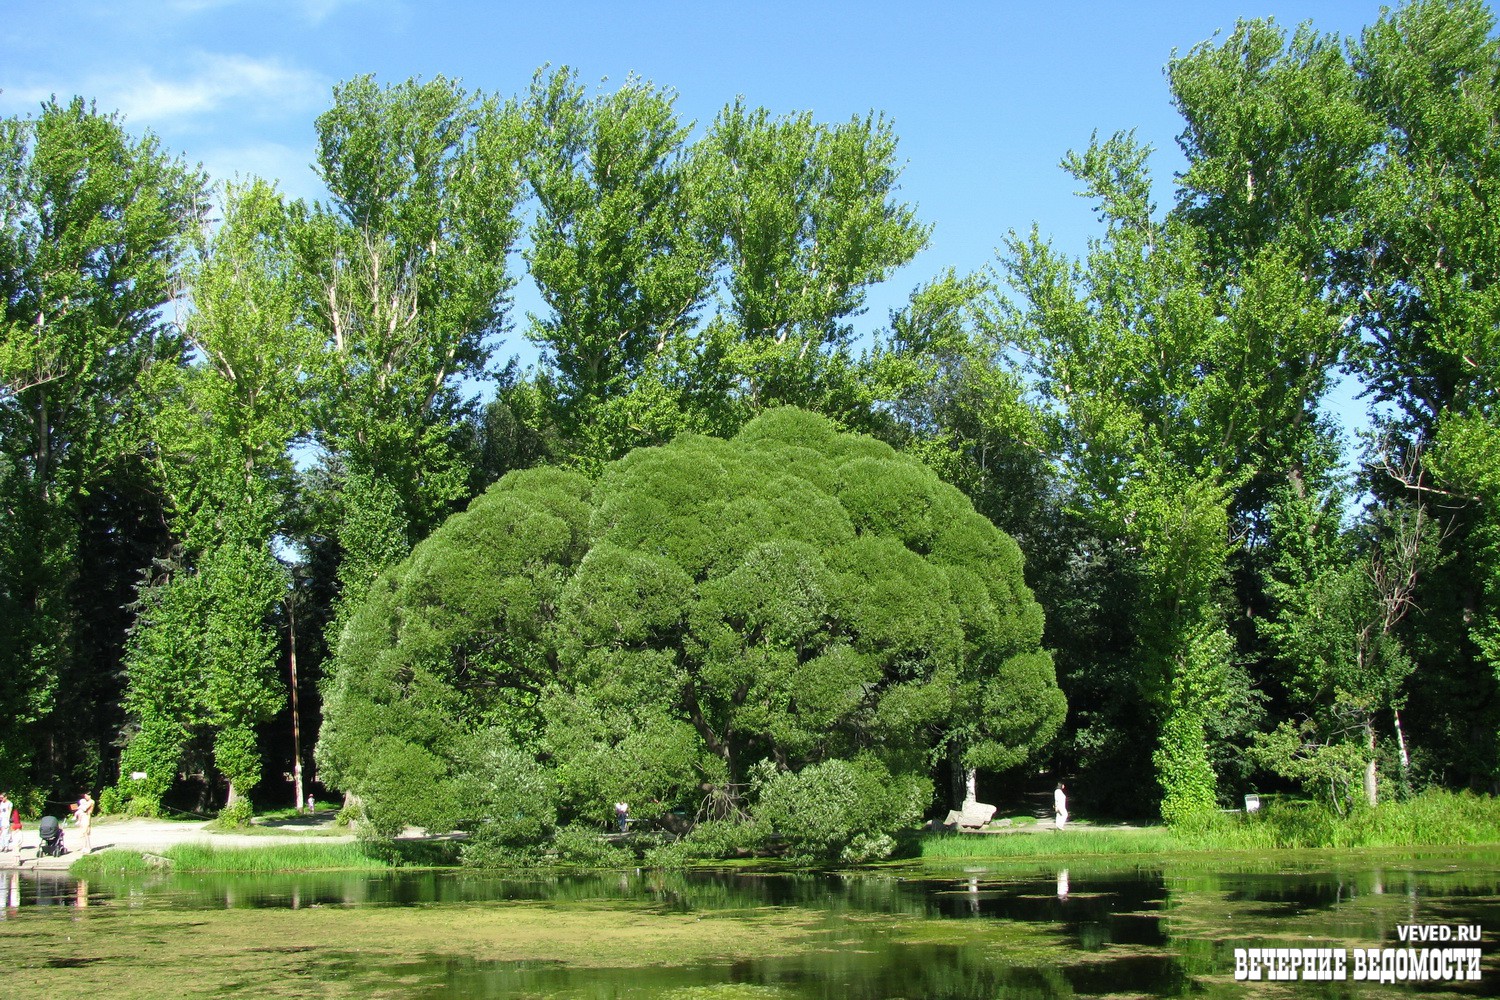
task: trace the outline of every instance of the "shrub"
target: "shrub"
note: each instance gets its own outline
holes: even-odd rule
[[[335,818],[335,825],[340,826],[354,828],[365,822],[364,809],[357,798],[341,806]]]
[[[840,853],[840,860],[852,864],[856,864],[886,859],[894,852],[896,845],[895,839],[888,834],[882,833],[873,834],[867,833],[857,833]]]
[[[514,844],[481,838],[465,841],[460,850],[460,862],[464,867],[483,869],[499,869],[535,867],[545,860],[540,844]]]
[[[672,870],[684,868],[693,861],[698,859],[693,854],[686,840],[679,840],[658,845],[646,850],[641,863],[648,868],[662,870]]]
[[[115,815],[127,811],[128,802],[114,785],[103,789],[99,796],[96,807],[96,815]]]
[[[765,845],[766,833],[763,827],[757,824],[732,820],[709,820],[696,825],[681,842],[690,857],[701,859],[727,859],[754,852]]]
[[[929,800],[926,779],[892,779],[887,770],[921,772],[932,757],[956,747],[970,766],[1012,767],[1049,743],[1065,711],[1051,658],[1040,648],[1044,617],[1025,583],[1020,549],[937,474],[875,439],[842,433],[825,417],[788,409],[762,414],[730,442],[690,434],[609,463],[595,480],[556,469],[513,470],[373,583],[348,620],[327,676],[317,759],[321,777],[362,798],[377,833],[451,823],[497,845],[546,841],[557,818],[604,820],[613,801],[633,802],[637,821],[697,808],[704,786],[743,788],[752,757],[725,748],[752,746],[794,775],[767,789],[767,816],[800,856],[833,860],[888,851],[887,837]],[[856,761],[873,747],[888,767]],[[505,736],[467,736],[490,725]],[[808,812],[786,805],[805,797]]]
[[[472,837],[497,844],[513,846],[542,843],[550,836],[557,822],[557,792],[551,772],[530,755],[512,746],[498,730],[488,729],[471,735],[461,743],[455,756],[459,774],[453,781],[457,800],[464,805],[464,814],[455,822],[468,830]]]
[[[219,811],[216,821],[219,826],[232,828],[249,826],[254,814],[253,806],[247,798],[241,798],[232,804],[226,806]]]
[[[633,852],[604,840],[597,829],[579,824],[571,824],[557,830],[553,838],[552,847],[558,861],[580,867],[609,869],[631,867],[635,864],[635,856]]]
[[[764,784],[754,813],[758,822],[784,837],[790,858],[803,861],[872,860],[887,856],[895,846],[890,834],[916,820],[933,793],[928,780],[910,775],[892,775],[883,765],[867,757],[852,760],[831,760],[809,766],[798,772],[780,772]]]

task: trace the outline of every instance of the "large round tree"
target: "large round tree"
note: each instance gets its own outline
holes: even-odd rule
[[[358,795],[378,829],[467,827],[516,841],[540,837],[559,816],[605,818],[614,800],[628,799],[636,816],[699,809],[705,798],[735,808],[796,798],[791,782],[867,798],[864,823],[895,827],[931,804],[933,762],[946,758],[959,767],[1013,767],[1050,740],[1066,710],[1048,653],[1040,648],[1043,615],[1024,582],[1017,545],[923,465],[868,437],[840,433],[828,420],[790,407],[761,416],[730,441],[687,435],[666,446],[640,449],[607,467],[597,481],[554,468],[510,473],[375,584],[341,636],[318,753],[323,780]]]

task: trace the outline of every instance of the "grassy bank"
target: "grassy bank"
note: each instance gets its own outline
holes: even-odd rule
[[[1224,816],[1198,830],[1176,832],[1184,847],[1209,850],[1450,846],[1500,843],[1500,800],[1492,796],[1431,790],[1405,800],[1387,802],[1375,808],[1358,807],[1344,817],[1319,804],[1308,802],[1279,802],[1254,814]]]
[[[1137,829],[1064,830],[1039,829],[1034,833],[997,835],[945,834],[922,838],[920,846],[923,859],[1064,857],[1168,853],[1187,851],[1380,848],[1500,844],[1500,800],[1490,796],[1431,791],[1403,801],[1389,802],[1376,808],[1360,808],[1345,816],[1312,802],[1280,802],[1251,814],[1217,814],[1199,827],[1188,829],[1153,827]]]
[[[309,842],[305,844],[284,844],[250,847],[223,847],[201,843],[176,845],[157,853],[115,848],[82,857],[71,866],[70,872],[78,877],[139,873],[168,869],[178,872],[262,873],[341,870],[386,870],[392,867],[386,860],[371,856],[362,844]]]
[[[1163,853],[1181,849],[1177,840],[1164,828],[1055,830],[1044,826],[1033,832],[1009,834],[972,834],[942,833],[923,837],[920,842],[921,856],[925,859],[1001,858],[1148,854]]]

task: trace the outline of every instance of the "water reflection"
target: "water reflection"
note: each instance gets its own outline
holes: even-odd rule
[[[360,909],[421,907],[441,921],[444,908],[542,901],[556,910],[575,902],[596,909],[616,902],[663,915],[797,907],[819,913],[833,943],[774,958],[631,970],[575,968],[540,957],[525,961],[485,961],[447,956],[406,956],[400,966],[405,996],[650,996],[737,984],[780,997],[892,998],[1063,997],[1113,994],[1242,996],[1258,987],[1233,981],[1233,949],[1295,940],[1308,946],[1397,947],[1396,926],[1409,923],[1500,925],[1500,852],[1470,853],[1370,862],[1353,855],[1343,860],[1184,863],[1117,867],[1079,859],[1066,867],[976,866],[944,875],[914,867],[875,874],[736,872],[491,875],[450,871],[380,875],[345,873],[290,876],[153,876],[78,883],[59,872],[0,872],[0,919],[12,922],[55,915],[146,909],[224,910],[338,907],[357,920]],[[348,980],[381,973],[356,956],[325,958],[322,973]],[[1351,996],[1355,984],[1297,984],[1299,996]],[[1437,984],[1426,995],[1479,995],[1480,991]],[[1495,955],[1485,954],[1485,987],[1500,979]]]

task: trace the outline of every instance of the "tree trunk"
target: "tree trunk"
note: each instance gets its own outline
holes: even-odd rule
[[[294,753],[293,763],[294,801],[297,813],[302,814],[304,806],[304,793],[300,738],[300,722],[297,661],[295,634],[295,590],[287,601],[290,675],[292,726]]]
[[[1378,795],[1376,749],[1376,736],[1373,717],[1366,717],[1364,724],[1366,741],[1367,757],[1364,773],[1364,791],[1366,800],[1371,807],[1377,805]]]
[[[949,772],[949,795],[950,809],[963,809],[963,797],[966,793],[967,781],[967,772],[962,764],[960,754],[956,743],[950,742],[948,754]]]
[[[1401,768],[1401,777],[1403,784],[1407,781],[1410,764],[1408,751],[1400,719],[1399,710],[1393,709],[1393,721],[1399,749],[1399,756]]]

